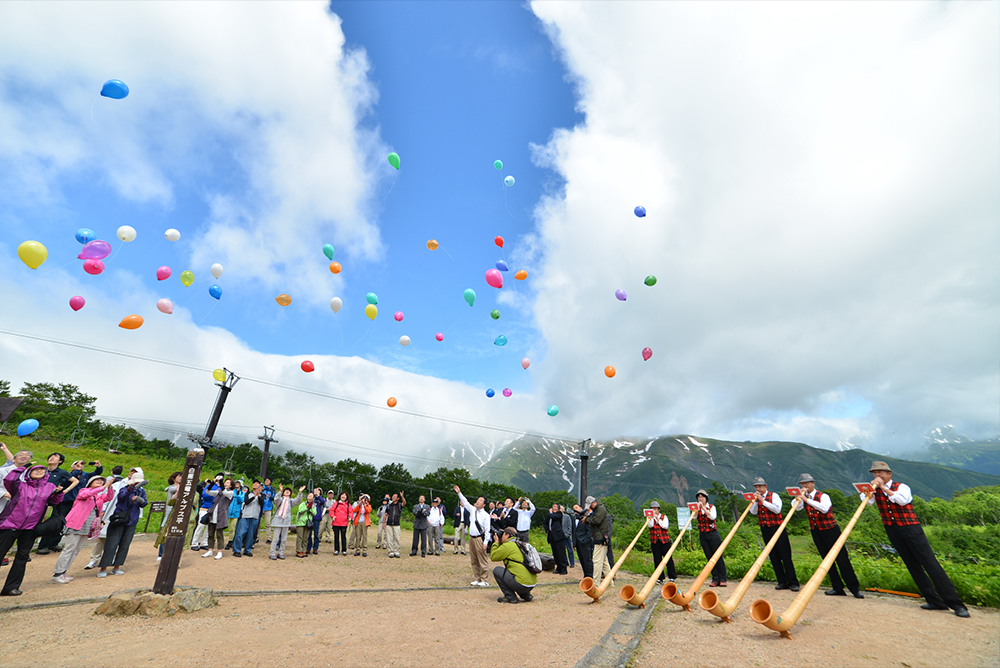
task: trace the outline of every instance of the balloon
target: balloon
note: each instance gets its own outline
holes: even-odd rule
[[[116,79],[110,79],[103,84],[100,94],[102,96],[114,99],[124,99],[129,93],[129,87],[123,82]]]
[[[522,359],[521,364],[522,368],[526,370],[530,365],[530,359],[526,357]]]
[[[502,392],[502,393],[504,397],[508,397],[512,396],[512,392],[509,388],[505,388]]]
[[[644,360],[644,361],[648,361],[651,357],[652,356],[652,352],[651,348],[647,347],[642,350],[642,356]]]
[[[334,274],[338,274],[341,272],[342,268],[341,264],[337,262],[332,262],[329,266],[330,271]]]
[[[393,152],[388,155],[388,161],[391,166],[398,170],[400,166],[400,158],[398,154]]]
[[[495,339],[494,344],[498,346],[503,346],[507,344],[508,340],[504,335],[500,335]]]
[[[650,286],[650,287],[655,285],[657,281],[656,277],[652,275],[648,275],[644,280],[645,285]]]
[[[214,379],[219,382],[224,382],[226,379],[226,373],[224,369],[215,369],[212,374]]]
[[[400,337],[399,342],[404,347],[409,345],[410,341],[410,337],[405,335]]]
[[[624,290],[620,289],[618,289],[615,293],[616,298],[621,301],[626,301],[627,299],[627,294]]]
[[[85,272],[91,275],[100,275],[105,269],[104,263],[100,260],[88,259],[83,262],[83,268]]]
[[[559,409],[557,405],[553,405],[548,408],[547,413],[550,417],[554,417],[559,414]]]
[[[157,307],[160,312],[167,314],[172,314],[173,309],[173,305],[171,299],[164,298],[157,301]]]
[[[435,335],[435,339],[440,342],[443,341],[444,337],[443,333],[439,332]]]
[[[209,289],[209,294],[217,300],[221,299],[222,293],[222,288],[217,285],[212,285]]]
[[[613,378],[616,374],[616,369],[612,366],[608,365],[610,366],[605,367],[604,374],[609,378]]]
[[[395,397],[389,397],[387,401],[387,405],[391,408],[396,406],[397,405],[397,401]]]
[[[84,244],[96,239],[96,233],[89,229],[85,228],[80,228],[76,233],[75,238],[79,243]]]
[[[111,245],[105,241],[95,240],[86,243],[77,257],[79,259],[90,259],[101,260],[109,256],[111,252]]]
[[[490,314],[492,319],[496,320],[500,318],[500,311],[496,309],[493,309]]]
[[[288,295],[283,293],[276,297],[276,301],[279,305],[284,306],[289,306],[292,302],[292,298]]]
[[[78,311],[84,307],[85,303],[85,299],[81,296],[73,296],[69,301],[69,305],[74,311]]]
[[[636,216],[641,218],[646,216],[646,211],[644,207],[642,206],[636,206],[634,210],[635,217]]]
[[[491,397],[495,396],[495,391],[491,388],[490,388],[486,390],[486,396],[489,398],[493,398]]]
[[[39,422],[35,419],[29,419],[20,423],[17,428],[17,436],[25,436],[30,434],[39,428]]]
[[[18,246],[18,256],[29,268],[36,269],[47,260],[47,248],[42,244],[35,241],[26,241]]]
[[[526,279],[528,275],[526,271],[524,270],[519,270],[515,275],[515,279],[519,280],[523,280],[522,281]]]
[[[365,308],[365,312],[368,317],[373,321],[376,317],[378,312],[377,306],[373,304],[367,304]]]
[[[125,225],[118,228],[116,235],[118,238],[124,242],[130,242],[134,240],[137,235],[136,231],[132,226]]]
[[[142,326],[143,322],[144,322],[142,317],[138,315],[129,315],[122,319],[118,326],[125,329],[134,330]]]
[[[194,282],[195,278],[194,274],[190,270],[186,270],[180,274],[180,280],[184,286],[188,287]]]
[[[397,311],[394,315],[394,319],[398,322],[400,322],[404,319],[404,315],[401,311]]]
[[[503,165],[502,161],[498,159],[493,163],[496,170],[501,170],[503,166]]]
[[[494,241],[497,246],[501,248],[504,246],[504,240],[502,236],[496,236]]]
[[[488,269],[485,275],[486,282],[492,287],[497,288],[502,288],[503,282],[502,274],[496,269]]]
[[[369,304],[373,305],[377,305],[378,301],[378,298],[376,294],[372,292],[368,292],[366,296],[366,300]]]
[[[156,276],[159,281],[165,280],[171,276],[172,272],[171,268],[167,266],[162,266],[156,270]]]
[[[337,297],[331,298],[330,306],[332,310],[336,313],[342,308],[343,304],[342,300]]]
[[[171,228],[166,231],[164,235],[168,241],[175,242],[179,240],[181,235],[179,231],[175,229]]]
[[[302,370],[307,373],[314,372],[315,368],[314,364],[310,361],[307,360],[302,362],[300,366]]]
[[[504,272],[509,271],[509,268],[506,262],[502,260],[496,262],[496,267],[499,271]]]
[[[223,267],[220,263],[216,263],[211,266],[210,271],[214,278],[219,279],[223,273]]]
[[[466,302],[470,305],[470,307],[474,305],[474,302],[476,298],[476,294],[474,290],[468,287],[464,292],[464,298]]]
[[[513,176],[507,176],[504,180],[504,184],[509,187],[513,186],[515,182],[515,180]]]
[[[323,253],[331,261],[334,255],[335,251],[334,247],[330,244],[325,244],[322,249]]]
[[[428,249],[432,251],[437,249],[439,247],[439,243],[435,239],[431,239],[427,241],[426,245]]]

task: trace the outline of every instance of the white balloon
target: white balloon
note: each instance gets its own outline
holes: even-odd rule
[[[400,337],[399,341],[402,346],[408,346],[410,342],[410,337],[409,337],[405,335]]]
[[[223,273],[223,267],[220,263],[216,263],[211,266],[210,270],[213,276],[217,279],[219,279]]]
[[[117,237],[121,240],[125,242],[130,242],[134,240],[137,235],[136,231],[132,226],[125,225],[118,228],[117,233]]]
[[[331,309],[336,313],[342,308],[343,304],[342,299],[335,297],[331,300],[330,305]]]
[[[167,230],[164,235],[166,239],[172,242],[176,242],[180,238],[181,234],[178,230],[172,228]]]

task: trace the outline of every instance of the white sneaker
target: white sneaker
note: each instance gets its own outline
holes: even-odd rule
[[[159,555],[156,560],[156,562],[160,562],[162,559],[161,555],[160,557]]]
[[[222,558],[223,556],[223,551],[218,551],[215,555],[215,560],[218,560]]]
[[[98,565],[99,561],[100,560],[92,559],[84,568],[84,570],[89,570],[94,568]]]
[[[48,582],[58,584],[67,584],[74,578],[64,575],[54,576]]]
[[[480,586],[480,581],[476,580],[477,581],[472,581],[469,586],[476,587]]]
[[[106,578],[108,575],[109,574],[105,571],[100,571],[97,575],[98,578]]]
[[[207,550],[202,556],[202,558],[206,558],[211,557],[213,556],[213,552],[211,550]]]
[[[489,582],[484,581],[480,581],[479,585],[478,586],[486,588],[490,587],[490,586]]]
[[[124,575],[125,573],[122,569],[118,568],[111,572],[112,575]]]

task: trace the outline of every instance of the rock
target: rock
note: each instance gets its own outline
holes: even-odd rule
[[[139,606],[139,600],[129,593],[117,593],[110,596],[105,602],[101,604],[97,610],[97,614],[102,614],[110,616],[121,616],[134,614]]]
[[[157,616],[165,614],[170,607],[171,597],[161,595],[150,592],[146,592],[139,597],[139,601],[138,614],[149,616]]]
[[[170,605],[180,611],[187,612],[193,612],[199,610],[208,608],[214,605],[213,591],[210,589],[187,589],[175,592],[171,598]]]
[[[212,589],[185,588],[176,590],[173,596],[160,595],[148,590],[133,590],[114,593],[97,608],[96,613],[111,616],[126,616],[138,614],[146,616],[172,616],[178,611],[191,612],[211,607],[215,604]]]

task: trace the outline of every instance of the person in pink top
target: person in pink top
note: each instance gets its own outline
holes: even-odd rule
[[[351,514],[351,506],[347,491],[342,491],[328,511],[332,519],[334,538],[334,555],[342,554],[347,556],[348,552],[347,541],[347,527],[350,522]]]
[[[111,486],[114,479],[97,476],[88,480],[88,486],[80,491],[66,517],[66,532],[65,545],[54,567],[54,573],[49,582],[57,584],[65,584],[74,579],[66,574],[88,537],[99,534],[101,527],[101,515],[104,504],[111,500],[115,493]]]

